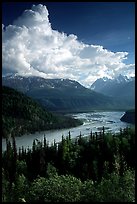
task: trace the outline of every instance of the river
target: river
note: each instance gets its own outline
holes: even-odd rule
[[[71,135],[71,138],[75,138],[75,137],[79,136],[79,135],[81,131],[82,136],[88,136],[92,129],[92,132],[100,131],[100,130],[104,125],[106,133],[107,132],[119,132],[120,128],[124,128],[128,126],[128,127],[133,125],[120,121],[120,119],[124,114],[125,113],[120,111],[118,112],[113,111],[109,112],[95,112],[97,111],[94,112],[71,114],[72,117],[80,119],[83,121],[83,125],[76,127],[67,129],[55,130],[51,130],[47,131],[37,132],[33,134],[26,134],[20,137],[16,137],[16,142],[17,148],[24,146],[24,148],[32,147],[33,141],[35,139],[39,139],[37,140],[43,141],[44,135],[49,143],[49,145],[55,140],[56,142],[60,142],[62,138],[62,134],[65,138],[68,134],[70,130]],[[5,139],[2,139],[2,150],[3,152],[6,148],[6,143]]]

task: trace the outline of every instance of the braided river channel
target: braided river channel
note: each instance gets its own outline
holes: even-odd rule
[[[119,132],[120,128],[131,127],[133,126],[129,123],[123,122],[119,119],[124,115],[124,112],[118,111],[112,111],[106,112],[108,111],[103,112],[95,111],[93,112],[84,113],[68,114],[75,118],[79,119],[83,121],[83,125],[76,127],[66,129],[52,130],[37,132],[36,132],[32,134],[26,134],[22,136],[18,137],[16,137],[16,141],[17,149],[22,146],[25,148],[31,148],[33,143],[33,140],[39,141],[43,141],[45,135],[46,138],[49,143],[50,146],[54,141],[59,143],[62,139],[62,134],[64,137],[68,136],[70,130],[71,138],[75,138],[81,134],[83,137],[86,136],[90,135],[91,131],[94,132],[98,132],[102,129],[103,125],[105,129],[105,132]],[[4,151],[6,148],[6,143],[5,139],[2,139],[2,150]]]

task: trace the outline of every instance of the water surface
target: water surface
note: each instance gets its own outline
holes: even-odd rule
[[[84,136],[88,136],[92,129],[92,132],[97,132],[101,130],[103,126],[105,127],[105,131],[108,132],[119,132],[120,128],[130,127],[131,125],[125,122],[120,121],[120,119],[124,113],[125,112],[116,112],[112,111],[114,112],[95,112],[83,113],[71,114],[71,116],[75,118],[80,119],[83,121],[83,125],[77,127],[64,129],[58,130],[53,130],[37,132],[33,134],[26,134],[20,137],[16,137],[16,140],[17,148],[24,146],[24,148],[32,147],[33,141],[35,139],[42,141],[43,141],[44,135],[49,143],[49,145],[54,142],[54,138],[56,142],[60,142],[62,139],[62,134],[64,137],[68,136],[69,130],[71,134],[71,138],[74,138],[80,135],[80,131],[83,137]],[[6,146],[6,142],[5,139],[2,139],[2,150],[5,150]]]

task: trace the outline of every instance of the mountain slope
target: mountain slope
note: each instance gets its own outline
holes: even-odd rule
[[[27,132],[34,132],[40,130],[45,130],[59,128],[70,127],[78,125],[82,124],[81,123],[80,121],[70,118],[62,116],[56,116],[49,112],[48,112],[42,107],[37,103],[30,98],[19,92],[15,90],[8,87],[3,86],[2,89],[2,127],[3,137],[15,135],[21,135]]]
[[[123,103],[122,105],[110,97],[104,96],[104,95],[91,90],[84,87],[82,85],[75,81],[67,79],[45,79],[38,77],[29,77],[27,78],[19,76],[14,77],[10,76],[8,77],[3,77],[2,81],[3,85],[5,85],[16,89],[25,93],[29,96],[35,99],[44,106],[53,111],[63,111],[67,112],[78,111],[88,111],[96,109],[106,109],[123,108]]]
[[[126,105],[132,107],[132,109],[135,105],[135,78],[133,77],[128,79],[126,76],[119,75],[119,76],[113,79],[109,79],[105,77],[103,78],[98,79],[91,85],[91,89],[99,93],[102,93],[108,96],[109,96],[113,97],[117,99],[121,102],[122,101],[124,101]]]

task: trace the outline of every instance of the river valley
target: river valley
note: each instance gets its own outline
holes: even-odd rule
[[[120,119],[124,114],[125,113],[120,111],[118,112],[114,111],[108,112],[102,112],[94,111],[96,112],[83,113],[71,114],[71,116],[75,118],[80,119],[83,121],[83,125],[77,127],[65,129],[57,130],[53,130],[37,132],[33,134],[26,134],[20,137],[16,137],[16,144],[18,149],[20,147],[29,148],[27,147],[31,148],[33,143],[33,141],[34,139],[42,141],[44,137],[44,134],[46,138],[49,143],[49,145],[54,142],[54,139],[56,142],[60,142],[62,138],[62,134],[65,138],[68,134],[70,130],[71,136],[71,138],[75,138],[80,135],[80,131],[82,136],[88,136],[92,129],[92,132],[97,132],[101,130],[104,125],[105,129],[105,132],[119,132],[120,128],[124,128],[128,126],[128,127],[132,126],[131,124],[124,122],[120,121]],[[2,150],[4,151],[6,148],[6,143],[5,139],[2,139]]]

